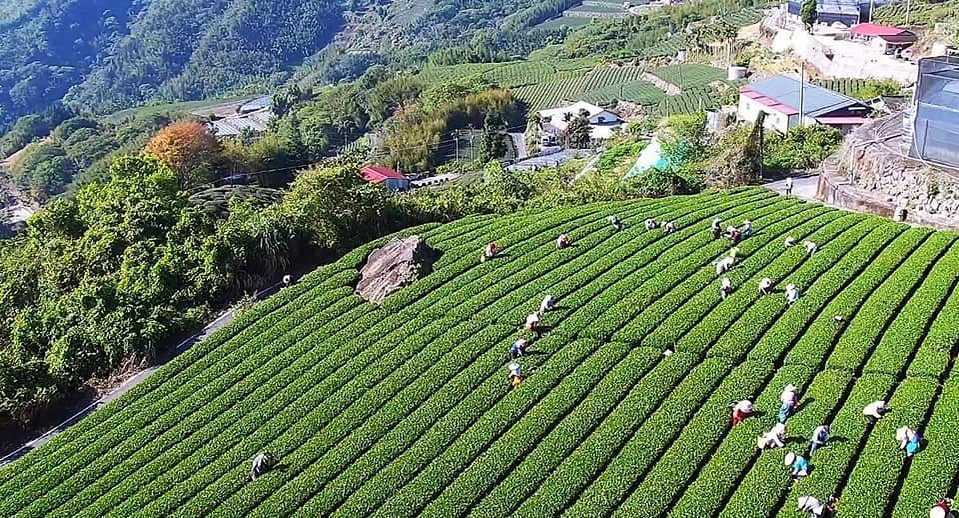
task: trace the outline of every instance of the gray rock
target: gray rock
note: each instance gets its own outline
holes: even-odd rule
[[[357,285],[356,292],[359,296],[371,303],[379,305],[392,293],[414,282],[432,271],[432,266],[438,256],[437,250],[432,249],[420,236],[413,236],[402,239],[396,239],[376,250],[370,255],[365,266],[360,271],[361,279]]]

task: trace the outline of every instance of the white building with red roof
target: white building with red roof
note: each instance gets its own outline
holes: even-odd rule
[[[861,101],[810,83],[802,83],[796,79],[780,75],[741,87],[737,114],[738,120],[754,122],[761,111],[766,114],[764,126],[784,133],[793,127],[803,124],[821,124],[837,128],[844,133],[849,132],[867,121],[871,108]]]
[[[852,26],[849,30],[850,35],[854,39],[866,41],[879,47],[884,51],[888,53],[907,48],[915,43],[918,39],[916,35],[910,31],[898,27],[882,25],[870,23],[863,23]]]

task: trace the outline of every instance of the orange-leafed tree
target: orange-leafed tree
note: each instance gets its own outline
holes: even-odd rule
[[[220,147],[215,137],[206,125],[195,121],[184,120],[173,123],[162,129],[150,140],[145,149],[147,153],[156,157],[169,166],[177,173],[182,189],[208,182],[212,179],[214,167],[219,159]]]

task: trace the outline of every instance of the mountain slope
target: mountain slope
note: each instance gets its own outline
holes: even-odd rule
[[[244,86],[257,86],[261,88],[281,82],[292,67],[325,46],[341,26],[341,9],[335,0],[318,1],[314,0],[152,0],[138,19],[131,24],[129,33],[110,50],[110,57],[67,97],[67,104],[91,108],[100,113],[134,105],[155,97],[166,99],[196,99]]]
[[[0,128],[18,115],[40,111],[63,96],[71,86],[78,84],[89,71],[98,63],[106,49],[124,34],[128,23],[141,9],[141,2],[136,0],[0,0]]]
[[[29,0],[0,0],[0,130],[20,115],[41,112],[60,99],[77,112],[104,114],[152,101],[195,100],[229,92],[265,91],[294,77],[325,83],[359,75],[373,63],[415,64],[436,49],[461,48],[465,52],[481,51],[483,57],[531,50],[541,43],[543,31],[526,34],[522,20],[543,15],[540,10],[525,16],[534,0]],[[511,23],[507,34],[498,26],[510,13],[519,13],[519,23]]]

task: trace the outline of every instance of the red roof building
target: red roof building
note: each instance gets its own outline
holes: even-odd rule
[[[409,189],[409,179],[390,167],[379,165],[366,165],[361,170],[361,174],[364,180],[370,183],[377,184],[383,184],[388,188],[395,191],[403,191]]]
[[[861,23],[851,27],[849,31],[852,36],[856,38],[870,40],[877,38],[882,40],[888,46],[906,47],[916,42],[917,38],[915,34],[907,30],[892,26],[888,26],[870,23]]]

